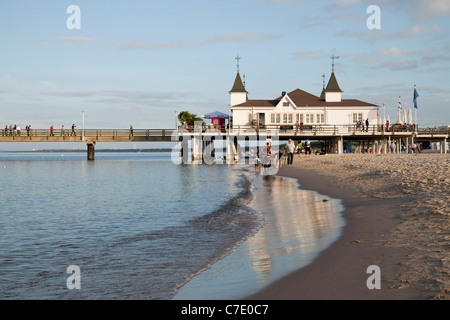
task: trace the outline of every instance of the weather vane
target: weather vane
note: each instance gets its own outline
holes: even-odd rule
[[[236,58],[235,58],[237,61],[237,72],[239,72],[239,61],[241,58],[241,56],[240,58],[238,54]]]
[[[339,59],[339,56],[335,56],[333,53],[332,57],[330,57],[332,60],[332,72],[334,72],[334,64],[335,66],[334,60]]]

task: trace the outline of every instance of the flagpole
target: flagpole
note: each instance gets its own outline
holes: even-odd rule
[[[418,126],[417,111],[418,107],[417,109],[417,103],[416,98],[417,100],[416,93],[417,93],[416,89],[416,85],[414,85],[414,104],[415,114],[415,118],[416,130],[418,130]]]

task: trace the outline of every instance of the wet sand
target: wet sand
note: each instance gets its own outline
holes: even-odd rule
[[[429,299],[450,299],[449,255],[450,239],[449,229],[450,171],[450,155],[434,154],[369,155],[347,154],[343,155],[330,155],[295,158],[294,164],[280,168],[279,175],[298,179],[302,189],[313,190],[342,200],[345,207],[344,214],[346,221],[342,236],[309,265],[275,282],[249,299],[287,300],[296,299],[360,299],[364,300]],[[380,267],[381,289],[368,289],[366,282],[373,273],[367,273],[367,268],[372,265]]]

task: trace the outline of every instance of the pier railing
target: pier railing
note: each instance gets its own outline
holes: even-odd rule
[[[235,134],[242,134],[254,132],[258,132],[264,130],[268,132],[275,131],[281,134],[290,134],[299,135],[303,134],[314,135],[335,135],[368,134],[366,135],[385,133],[408,133],[417,132],[417,126],[413,125],[398,125],[396,124],[388,127],[384,125],[371,125],[367,126],[347,125],[322,125],[318,124],[310,125],[298,125],[286,124],[284,125],[261,125],[257,126],[253,125],[232,125],[229,131]],[[205,133],[210,132],[214,133],[225,132],[228,130],[228,126],[216,126],[212,127],[206,126],[202,126],[202,132]],[[196,132],[199,128],[179,126],[178,130],[185,133],[192,132]]]
[[[52,130],[48,129],[34,129],[26,130],[2,129],[0,132],[0,136],[5,137],[9,136],[10,137],[97,137],[134,137],[132,136],[141,137],[170,137],[175,130],[173,129],[132,129],[134,130],[126,129],[73,129],[56,129]]]
[[[230,131],[228,126],[213,127],[205,126],[201,128],[202,133],[225,133],[228,131],[234,134],[258,133],[260,131],[265,130],[270,134],[271,131],[281,134],[296,135],[325,135],[329,136],[342,135],[378,135],[386,133],[415,133],[421,135],[450,135],[450,129],[445,127],[437,128],[419,128],[414,125],[394,125],[387,127],[383,125],[373,125],[361,127],[354,125],[272,125],[261,126],[240,125],[233,125]],[[177,130],[173,129],[73,129],[56,129],[52,130],[48,129],[32,129],[28,130],[0,129],[0,137],[87,137],[95,138],[106,137],[150,137],[169,137],[174,133],[194,133],[196,130],[192,127],[179,126]]]

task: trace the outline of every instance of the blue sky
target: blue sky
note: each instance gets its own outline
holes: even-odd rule
[[[450,0],[375,1],[355,0],[322,1],[294,0],[221,0],[159,1],[3,0],[0,4],[0,40],[2,44],[0,75],[0,125],[17,124],[23,127],[30,124],[35,128],[70,126],[74,123],[80,128],[84,109],[86,128],[127,128],[131,123],[136,128],[170,128],[174,126],[175,111],[189,111],[199,115],[214,111],[228,112],[229,94],[236,72],[236,55],[240,56],[240,72],[246,76],[246,85],[250,99],[271,99],[297,88],[319,95],[322,87],[322,74],[331,75],[331,54],[341,57],[336,61],[336,76],[345,98],[386,105],[386,112],[395,120],[398,97],[402,96],[403,107],[412,107],[413,86],[417,85],[419,96],[418,120],[420,126],[434,126],[449,122],[450,118],[450,36]],[[81,30],[69,30],[66,25],[68,5],[78,5],[81,10]],[[379,5],[381,12],[381,29],[369,30],[365,24],[370,15],[366,11],[370,4]]]

